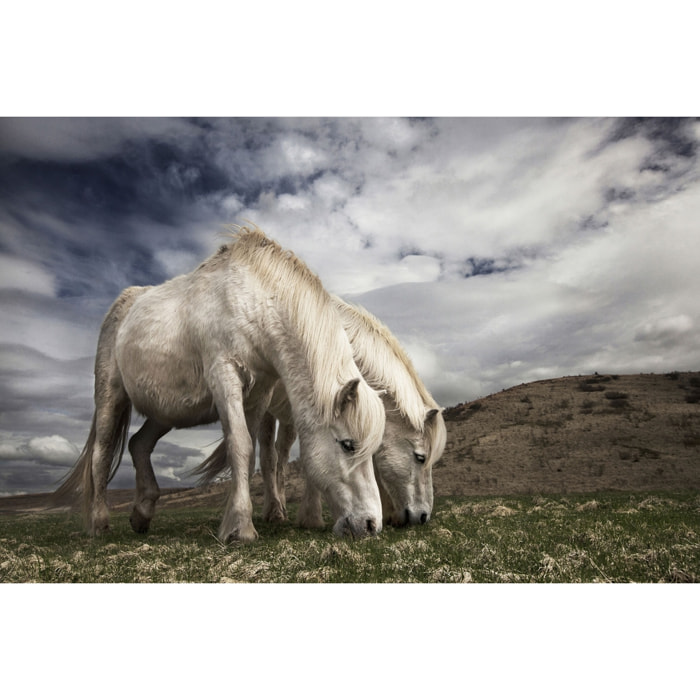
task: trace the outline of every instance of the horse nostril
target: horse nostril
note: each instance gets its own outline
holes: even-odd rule
[[[421,524],[425,524],[426,523],[428,518],[428,514],[426,512],[422,512],[420,518],[420,522]]]

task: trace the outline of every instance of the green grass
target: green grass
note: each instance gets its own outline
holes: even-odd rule
[[[437,499],[433,519],[425,526],[400,529],[386,528],[379,537],[357,541],[335,538],[329,530],[305,531],[289,523],[273,525],[254,519],[261,538],[249,545],[223,545],[215,538],[220,514],[216,509],[164,509],[156,513],[149,535],[136,535],[129,527],[128,514],[112,513],[112,530],[95,540],[84,534],[79,516],[67,514],[0,516],[0,582],[424,582],[700,582],[700,496],[695,492],[668,494],[600,494],[585,496],[482,497]]]

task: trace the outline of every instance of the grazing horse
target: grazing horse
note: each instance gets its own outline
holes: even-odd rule
[[[136,497],[130,520],[134,531],[147,532],[160,493],[149,457],[159,439],[172,429],[222,421],[225,462],[233,477],[218,535],[221,540],[251,541],[258,536],[252,521],[249,475],[259,423],[278,379],[284,383],[309,480],[327,499],[335,520],[334,533],[361,536],[378,533],[382,529],[381,502],[371,459],[381,443],[385,422],[382,400],[361,376],[335,305],[319,281],[300,260],[255,229],[241,228],[235,238],[193,271],[157,286],[125,289],[110,309],[100,331],[95,368],[95,411],[89,438],[77,463],[56,492],[57,499],[82,493],[89,531],[94,534],[109,528],[106,486],[119,465],[126,440],[132,406],[147,419],[128,444],[136,472]]]
[[[333,300],[352,346],[355,361],[369,385],[381,392],[386,414],[386,425],[382,443],[373,459],[383,507],[384,520],[392,525],[423,524],[430,519],[433,504],[432,467],[441,457],[446,443],[446,428],[440,409],[418,376],[409,358],[389,329],[367,311],[333,296]],[[265,500],[263,514],[266,520],[283,520],[286,516],[284,478],[290,450],[296,436],[292,414],[284,386],[278,381],[267,411],[261,420],[258,436],[261,470],[264,482]],[[320,493],[307,478],[307,485],[300,509],[299,522],[303,525],[313,527],[322,525]],[[203,475],[201,483],[208,483],[226,469],[225,453],[221,444],[195,472]],[[280,423],[275,441],[276,419]]]

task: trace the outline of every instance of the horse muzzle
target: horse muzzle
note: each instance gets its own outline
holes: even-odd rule
[[[410,525],[419,525],[426,524],[430,519],[430,511],[425,509],[416,509],[406,508],[402,511],[396,511],[388,518],[388,523],[396,527],[402,527]]]
[[[382,529],[382,522],[373,517],[359,517],[348,516],[338,518],[332,530],[336,536],[350,536],[354,538],[360,538],[377,535]]]

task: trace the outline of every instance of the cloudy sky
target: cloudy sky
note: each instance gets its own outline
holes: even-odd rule
[[[688,119],[562,118],[296,118],[169,119],[151,118],[2,118],[0,128],[0,494],[50,490],[75,459],[86,439],[92,414],[93,360],[101,319],[120,290],[132,284],[156,284],[191,269],[219,247],[226,224],[250,221],[305,260],[330,291],[361,304],[383,320],[402,342],[434,397],[444,406],[481,397],[522,382],[596,371],[626,373],[700,369],[700,216],[699,121]],[[162,486],[184,485],[184,472],[198,463],[221,434],[214,429],[174,431],[161,441],[153,459]],[[132,486],[133,474],[127,454],[114,485]]]

